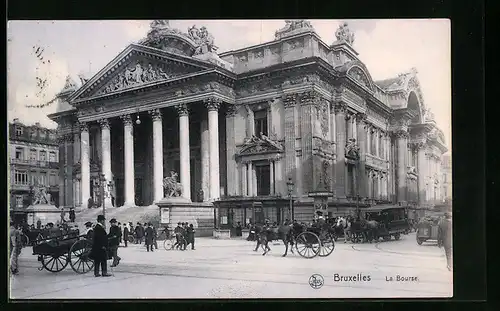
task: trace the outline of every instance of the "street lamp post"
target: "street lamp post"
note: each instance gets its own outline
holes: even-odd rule
[[[112,181],[107,182],[106,179],[105,174],[101,173],[99,176],[99,182],[98,180],[99,186],[99,190],[100,198],[102,203],[103,211],[103,215],[105,219],[106,217],[106,212],[105,199],[107,194],[110,193],[113,187],[114,186]],[[104,226],[105,230],[106,228],[106,223]]]
[[[294,209],[292,197],[293,192],[294,188],[294,184],[292,180],[292,178],[289,178],[287,182],[288,193],[289,199],[289,205],[291,217],[291,221],[293,222],[295,218],[294,217]]]

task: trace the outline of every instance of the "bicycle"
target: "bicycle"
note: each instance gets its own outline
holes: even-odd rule
[[[173,235],[169,233],[167,237],[164,241],[164,246],[165,250],[172,250],[177,247],[178,248],[182,246],[183,245],[187,245],[187,242],[185,238],[182,234],[178,233],[177,233]]]

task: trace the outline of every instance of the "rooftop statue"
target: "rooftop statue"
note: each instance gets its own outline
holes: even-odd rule
[[[277,31],[275,33],[275,38],[278,39],[282,38],[290,34],[290,33],[295,32],[299,30],[313,30],[313,28],[312,24],[308,21],[304,20],[285,20],[285,26]]]
[[[75,90],[77,86],[76,85],[76,84],[70,76],[68,75],[66,78],[65,84],[62,91],[60,92],[63,92],[71,90]]]
[[[161,29],[170,28],[169,21],[170,20],[153,20],[150,24],[150,28],[153,29]]]
[[[337,41],[343,41],[349,44],[350,45],[352,45],[354,42],[355,37],[353,32],[351,32],[348,26],[348,24],[347,22],[343,22],[345,23],[341,24],[335,33],[335,35],[337,39]]]
[[[211,52],[216,52],[217,48],[214,43],[214,37],[210,34],[205,26],[204,26],[199,29],[194,25],[188,29],[188,37],[195,42],[197,46],[194,55],[203,54]]]

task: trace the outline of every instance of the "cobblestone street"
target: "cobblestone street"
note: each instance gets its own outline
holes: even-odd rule
[[[31,255],[31,248],[24,248],[20,258],[20,275],[11,276],[11,298],[16,299],[138,298],[349,298],[416,297],[450,297],[452,293],[452,273],[446,269],[446,261],[443,250],[432,244],[417,245],[414,234],[403,236],[401,240],[368,244],[352,244],[338,240],[334,253],[325,258],[305,259],[294,253],[283,259],[284,245],[271,245],[272,251],[264,257],[261,251],[253,252],[254,243],[241,240],[219,240],[200,238],[196,240],[196,250],[178,251],[165,251],[160,243],[158,251],[149,254],[144,246],[132,245],[118,250],[122,259],[119,266],[110,271],[115,276],[107,278],[95,278],[92,273],[81,275],[74,273],[69,266],[61,272],[55,273],[37,269],[40,265],[35,256]],[[370,281],[334,281],[335,274],[339,276],[370,276]],[[320,288],[314,289],[308,284],[312,274],[321,274],[325,284]],[[396,281],[398,275],[418,278],[407,282]]]

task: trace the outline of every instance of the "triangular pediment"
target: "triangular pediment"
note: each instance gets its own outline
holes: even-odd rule
[[[90,79],[78,90],[71,96],[70,102],[72,102],[103,95],[118,93],[132,89],[164,82],[197,72],[203,71],[211,68],[214,66],[189,57],[177,55],[164,51],[149,47],[133,44],[131,44],[94,76]]]
[[[269,138],[269,137],[262,135],[261,137],[253,136],[245,141],[245,142],[238,152],[239,156],[243,156],[259,154],[265,154],[280,153],[284,151],[282,144]]]

